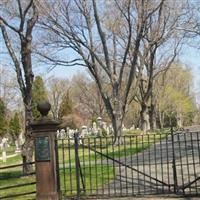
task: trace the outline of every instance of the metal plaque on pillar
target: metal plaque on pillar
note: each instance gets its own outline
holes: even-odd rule
[[[36,155],[35,153],[36,159],[36,161],[50,161],[50,152],[49,137],[47,136],[40,136],[42,137],[37,137],[35,143]]]

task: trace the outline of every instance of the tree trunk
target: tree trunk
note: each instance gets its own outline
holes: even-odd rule
[[[178,128],[182,128],[183,124],[182,123],[182,114],[181,113],[177,113],[177,118],[176,116],[177,124]]]
[[[32,165],[26,163],[29,163],[33,161],[32,159],[33,157],[34,144],[33,140],[31,136],[31,132],[30,127],[29,125],[32,119],[31,101],[32,100],[30,100],[28,105],[26,105],[25,110],[25,141],[23,145],[22,146],[22,152],[23,168],[23,172],[24,174],[28,174],[28,173],[32,172],[33,167],[32,166]]]
[[[163,112],[159,112],[159,118],[160,128],[163,129],[164,127],[164,113]]]
[[[23,174],[28,174],[32,172],[33,170],[32,164],[27,164],[33,161],[32,159],[33,155],[34,143],[31,137],[30,136],[26,136],[26,139],[22,147],[22,152],[23,168]]]
[[[148,111],[148,107],[144,102],[141,106],[140,116],[141,124],[141,131],[142,129],[144,133],[146,133],[148,129],[149,130],[150,129],[149,118]]]
[[[151,130],[155,130],[157,126],[156,125],[156,113],[154,104],[151,104],[149,114],[149,118],[150,128]]]
[[[115,145],[119,145],[123,144],[123,140],[121,136],[122,136],[122,124],[121,115],[117,114],[114,114],[114,118],[112,119],[112,123],[114,132],[115,140],[114,138],[114,143]]]

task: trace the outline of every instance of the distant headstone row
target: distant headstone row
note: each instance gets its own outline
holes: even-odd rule
[[[57,131],[57,138],[61,139],[68,138],[74,138],[74,133],[80,132],[78,133],[80,134],[79,136],[80,138],[93,137],[97,137],[113,135],[114,132],[113,129],[112,125],[110,124],[107,125],[107,123],[101,120],[103,119],[99,117],[97,118],[97,122],[93,122],[92,125],[92,127],[82,126],[79,131],[76,129],[71,129],[68,127],[65,128],[67,129],[62,129]],[[122,128],[122,132],[123,131],[135,130],[135,126],[133,124],[132,127],[129,129],[127,129],[123,124]]]

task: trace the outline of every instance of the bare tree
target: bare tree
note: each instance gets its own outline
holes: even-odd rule
[[[58,115],[60,106],[63,98],[67,93],[67,90],[68,92],[70,86],[69,85],[69,81],[65,79],[60,79],[53,77],[49,79],[47,83],[48,95],[49,102],[51,102],[51,111],[54,119],[58,119]]]
[[[132,98],[129,92],[136,87],[136,80],[140,73],[140,69],[137,69],[137,61],[140,44],[145,32],[147,19],[160,8],[161,1],[155,7],[151,6],[151,2],[147,0],[129,0],[123,1],[119,0],[109,1],[98,1],[94,0],[90,1],[76,0],[71,1],[59,0],[52,4],[46,3],[45,7],[50,9],[45,21],[44,17],[42,22],[45,34],[49,36],[49,40],[44,44],[62,50],[69,51],[74,50],[73,54],[71,53],[67,60],[60,56],[54,54],[50,56],[41,52],[39,54],[45,58],[51,63],[55,65],[73,66],[74,65],[87,67],[90,73],[94,79],[97,85],[102,98],[109,116],[111,120],[116,138],[121,135],[122,122],[125,114],[127,105]],[[44,6],[41,3],[40,7]]]
[[[82,114],[87,116],[87,119],[95,118],[96,117],[97,118],[99,116],[103,117],[103,116],[105,112],[105,107],[97,86],[93,80],[89,79],[85,76],[83,74],[79,74],[75,76],[74,76],[71,83],[71,89],[72,97],[73,99],[76,103],[75,107],[78,107],[80,111],[81,109]]]
[[[141,109],[140,115],[141,121],[141,127],[144,132],[148,129],[154,129],[156,125],[155,107],[154,86],[154,81],[157,76],[162,72],[168,70],[171,65],[174,61],[180,51],[185,34],[185,32],[181,30],[177,30],[177,26],[178,27],[183,24],[184,21],[187,20],[186,16],[188,12],[185,1],[180,2],[174,1],[174,2],[163,0],[158,10],[148,19],[147,26],[147,31],[144,38],[142,40],[142,47],[139,54],[139,59],[138,63],[141,67],[142,73],[142,77],[139,84],[139,95],[136,96],[136,101],[140,103]],[[153,1],[152,4],[157,3]]]
[[[4,67],[0,65],[0,96],[4,102],[6,107],[10,109],[15,108],[13,107],[17,106],[21,107],[21,100],[15,74],[13,72],[10,68],[10,66],[4,66]]]
[[[26,140],[23,145],[22,152],[23,162],[28,163],[32,161],[33,147],[33,142],[30,136],[29,124],[32,119],[32,109],[31,111],[32,103],[32,89],[33,77],[31,53],[32,43],[32,39],[33,29],[35,25],[38,18],[38,12],[34,0],[22,1],[24,0],[17,0],[13,2],[9,1],[5,2],[5,7],[1,10],[0,19],[0,26],[2,33],[3,38],[9,54],[14,64],[18,82],[22,97],[25,108],[25,134]],[[24,165],[24,173],[28,173],[31,169],[31,165]]]

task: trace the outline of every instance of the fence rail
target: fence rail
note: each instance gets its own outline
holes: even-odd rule
[[[68,197],[95,196],[127,196],[142,195],[165,194],[172,194],[188,196],[200,195],[200,139],[200,133],[183,132],[177,133],[171,133],[166,133],[139,135],[133,135],[123,136],[117,139],[118,143],[116,143],[113,137],[83,138],[79,138],[79,134],[75,134],[74,138],[58,139],[59,153],[59,169],[61,185],[61,190],[63,195]]]
[[[0,190],[1,196],[0,194],[0,199],[17,199],[18,197],[22,197],[25,199],[35,199],[34,194],[36,193],[35,188],[36,181],[35,180],[35,173],[34,171],[28,174],[23,174],[22,171],[24,164],[19,164],[15,165],[12,165],[8,166],[0,167],[1,174],[0,175]],[[33,165],[36,163],[34,162],[29,162],[31,163],[26,163],[26,165]]]

